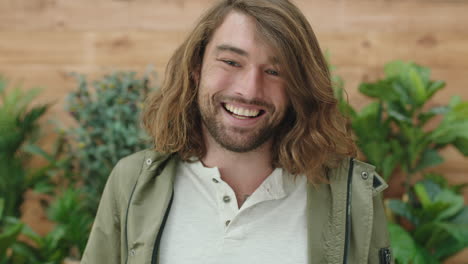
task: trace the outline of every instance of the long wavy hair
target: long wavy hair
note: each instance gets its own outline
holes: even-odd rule
[[[184,42],[176,50],[167,65],[164,80],[159,90],[147,100],[142,118],[144,128],[154,140],[155,151],[166,153],[177,153],[184,160],[194,157],[202,158],[206,154],[206,150],[202,135],[200,112],[197,105],[197,97],[198,89],[195,76],[200,70],[205,49],[212,36],[229,12],[240,12],[255,19],[258,32],[276,51],[287,86],[286,91],[291,103],[290,110],[274,138],[272,163],[274,167],[281,167],[294,175],[305,175],[312,182],[325,181],[324,173],[327,169],[336,166],[344,157],[356,155],[356,148],[345,117],[340,114],[333,92],[329,69],[312,28],[300,10],[287,0],[224,0],[219,2],[205,13]]]

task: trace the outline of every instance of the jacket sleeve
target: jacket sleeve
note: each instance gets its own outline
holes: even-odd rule
[[[83,264],[121,263],[121,256],[120,252],[121,248],[121,234],[122,208],[126,208],[121,203],[118,182],[118,168],[120,163],[118,163],[111,173],[108,179],[101,198],[97,213],[81,262]]]

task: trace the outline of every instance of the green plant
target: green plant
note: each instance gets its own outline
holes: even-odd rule
[[[4,214],[8,216],[12,216],[19,217],[19,208],[23,201],[23,193],[30,188],[36,188],[50,186],[50,176],[46,173],[51,164],[39,168],[33,169],[28,166],[31,156],[30,150],[40,148],[33,144],[37,141],[39,132],[38,120],[46,111],[49,105],[43,105],[30,107],[31,102],[37,95],[39,90],[35,89],[25,92],[16,87],[6,91],[7,82],[2,78],[0,78],[0,98],[1,102],[0,109],[0,177],[0,198],[5,201]]]
[[[462,195],[456,192],[460,188],[456,188],[449,187],[447,182],[443,178],[430,175],[423,180],[417,183],[410,189],[408,201],[404,202],[400,200],[389,200],[388,207],[397,215],[409,221],[409,231],[397,224],[393,223],[389,223],[389,229],[392,246],[397,263],[439,263],[461,250],[468,247],[468,207],[464,205],[464,200]]]
[[[84,251],[93,220],[94,215],[90,215],[90,212],[86,210],[84,200],[85,197],[81,189],[69,188],[63,191],[50,206],[48,209],[48,218],[58,224],[55,227],[64,230],[62,245],[66,248],[70,249],[68,255],[76,259],[80,259]]]
[[[438,154],[439,150],[449,145],[455,146],[463,155],[468,156],[468,103],[455,96],[451,98],[449,105],[437,106],[429,108],[427,104],[434,94],[445,86],[445,81],[430,81],[430,69],[411,63],[396,61],[385,65],[385,78],[372,83],[362,83],[359,88],[360,92],[376,100],[367,105],[359,111],[356,110],[344,100],[342,85],[335,85],[335,93],[339,101],[339,106],[342,112],[350,116],[352,128],[357,138],[357,143],[360,149],[369,161],[376,166],[380,173],[387,179],[399,168],[406,176],[406,186],[408,190],[411,177],[443,162],[443,158]],[[442,120],[436,125],[436,116],[440,116]]]
[[[11,255],[9,256],[10,260],[9,264],[62,264],[62,263],[68,252],[68,248],[63,243],[63,239],[65,235],[65,230],[62,228],[56,228],[44,236],[40,236],[28,227],[26,225],[23,230],[24,235],[33,241],[33,244],[20,241],[16,241],[11,247]]]
[[[10,263],[14,264],[29,263],[61,263],[67,251],[66,244],[61,242],[65,236],[64,228],[57,228],[46,236],[42,237],[35,233],[26,225],[19,220],[21,203],[23,203],[23,196],[27,189],[45,193],[52,193],[60,177],[69,177],[70,157],[61,156],[68,146],[65,137],[61,136],[55,141],[51,152],[46,152],[36,144],[40,137],[39,120],[46,112],[50,105],[31,106],[33,101],[37,96],[40,90],[34,89],[24,92],[17,86],[7,90],[7,80],[0,78],[0,179],[0,263]],[[32,167],[30,163],[32,159],[38,157],[42,158],[45,165]],[[34,241],[35,245],[31,245],[17,239],[21,233]]]
[[[0,264],[6,264],[10,262],[10,256],[8,256],[7,251],[16,241],[18,236],[21,232],[23,228],[24,224],[19,221],[15,218],[11,217],[5,217],[3,213],[4,213],[4,209],[5,201],[0,198]]]
[[[78,90],[69,95],[67,109],[78,123],[78,127],[68,130],[67,134],[72,136],[75,148],[71,155],[77,163],[77,169],[83,180],[83,185],[86,192],[89,211],[94,215],[97,209],[101,194],[108,176],[119,159],[134,152],[147,148],[148,144],[144,141],[145,135],[140,128],[139,116],[144,100],[150,92],[148,77],[137,78],[135,73],[119,72],[104,77],[93,82],[93,89],[89,85],[84,76],[76,75],[78,82]]]

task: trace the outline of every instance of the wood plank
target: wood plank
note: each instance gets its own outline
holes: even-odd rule
[[[396,33],[374,32],[351,32],[331,33],[322,33],[317,36],[322,48],[330,51],[332,60],[336,64],[352,66],[379,66],[389,61],[398,59],[403,60],[410,60],[418,63],[440,68],[453,67],[461,67],[465,68],[468,64],[468,34],[462,34],[447,30],[444,32],[434,32],[430,33],[424,32],[400,32]]]
[[[185,36],[186,31],[153,31],[127,32],[123,31],[107,32],[76,32],[72,31],[62,32],[51,31],[45,32],[18,32],[0,31],[0,64],[44,64],[116,66],[134,64],[153,64],[160,65],[165,64],[174,50],[182,41]],[[460,34],[448,31],[433,33],[390,33],[367,32],[345,33],[322,33],[318,37],[323,49],[330,51],[333,64],[357,67],[378,67],[389,61],[398,59],[405,60],[410,60],[430,67],[455,69],[468,67],[468,34]]]
[[[214,0],[145,1],[85,0],[80,1],[52,0],[31,1],[25,0],[17,1],[9,0],[0,5],[0,30],[89,30],[93,31],[108,30],[186,30],[192,27],[194,23],[203,11],[209,7]],[[422,0],[404,1],[359,1],[299,0],[295,1],[311,22],[316,31],[343,31],[350,32],[366,30],[373,31],[397,32],[402,31],[443,31],[447,29],[454,31],[467,32],[468,18],[466,14],[468,7],[468,1],[426,1]]]
[[[154,32],[0,32],[0,64],[13,64],[17,65],[26,64],[77,65],[99,65],[116,66],[132,64],[165,64],[173,51],[182,40],[184,34],[176,31]]]

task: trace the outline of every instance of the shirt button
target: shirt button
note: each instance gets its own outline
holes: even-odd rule
[[[215,183],[219,183],[219,182],[216,178],[212,178],[212,181]]]
[[[227,227],[230,223],[232,221],[228,220],[225,222],[225,226]]]
[[[223,198],[223,201],[226,203],[230,202],[231,198],[228,196],[226,194]]]
[[[135,256],[136,252],[135,249],[131,249],[130,251],[130,255],[133,256]]]
[[[147,159],[146,162],[147,165],[151,165],[152,164],[152,160],[151,159]]]

